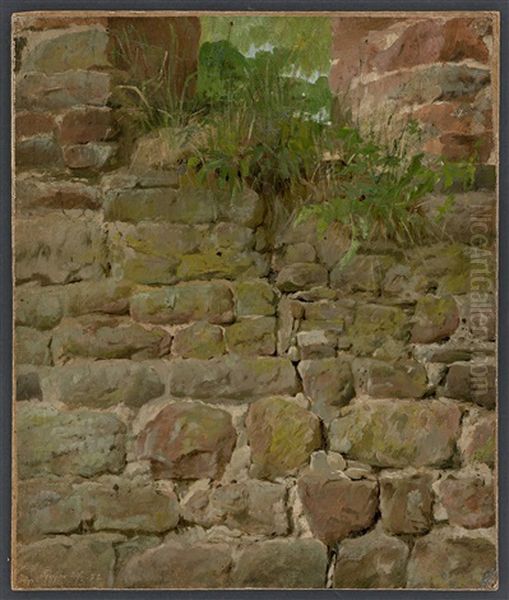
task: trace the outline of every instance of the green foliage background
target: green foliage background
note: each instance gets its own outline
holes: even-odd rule
[[[203,16],[201,18],[202,34],[201,43],[228,40],[243,53],[248,52],[251,46],[259,47],[269,43],[278,48],[291,49],[292,63],[306,75],[310,75],[317,70],[327,74],[330,66],[331,30],[331,21],[329,17],[253,16]]]

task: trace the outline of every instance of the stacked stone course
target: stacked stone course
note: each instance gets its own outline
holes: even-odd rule
[[[476,302],[470,279],[476,250],[468,235],[471,219],[482,218],[488,223],[488,280],[494,282],[495,193],[485,189],[458,195],[442,237],[412,249],[381,242],[364,247],[345,269],[338,264],[349,246],[345,234],[333,227],[320,236],[313,222],[289,227],[277,236],[275,247],[266,244],[266,199],[246,189],[231,197],[193,187],[176,170],[109,163],[122,139],[109,137],[115,119],[108,105],[110,76],[105,55],[105,23],[85,22],[32,40],[24,50],[21,71],[17,74],[16,279],[16,461],[17,471],[16,588],[130,588],[247,587],[492,588],[496,585],[495,358],[494,309],[487,303],[485,337],[476,334],[468,312]],[[486,365],[487,388],[479,395],[471,387],[471,364]],[[432,219],[438,199],[431,197],[426,209]],[[77,51],[83,35],[87,52]],[[77,52],[61,51],[76,43]]]

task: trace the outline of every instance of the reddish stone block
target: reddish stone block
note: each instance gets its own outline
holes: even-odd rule
[[[69,111],[63,117],[60,123],[58,136],[61,144],[78,144],[109,139],[113,132],[112,114],[110,108],[86,107],[80,107]]]
[[[15,133],[17,138],[28,137],[43,134],[52,134],[56,126],[54,116],[48,113],[23,111],[16,114],[15,123]]]

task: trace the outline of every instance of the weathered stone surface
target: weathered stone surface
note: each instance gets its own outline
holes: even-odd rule
[[[400,539],[386,535],[379,528],[363,536],[353,539],[344,540],[339,547],[339,551],[334,570],[334,577],[333,584],[335,588],[405,588],[406,576],[406,568],[409,552],[408,546]]]
[[[351,325],[354,318],[354,308],[355,304],[353,301],[345,300],[334,301],[326,300],[316,302],[306,303],[303,305],[305,321],[314,322],[319,322],[323,323],[323,328],[328,327],[335,327],[338,331],[342,331],[345,325]]]
[[[217,208],[210,191],[199,189],[193,190],[184,188],[177,191],[166,187],[160,188],[122,190],[108,194],[104,207],[106,220],[130,222],[136,223],[145,220],[160,222],[168,221],[176,223],[192,224],[209,223],[215,221],[217,214]]]
[[[446,379],[445,388],[445,392],[448,397],[474,402],[486,408],[494,408],[496,404],[497,387],[496,382],[496,365],[492,362],[483,361],[461,362],[452,363],[449,368]]]
[[[205,405],[199,402],[183,402],[171,404],[161,410],[153,420],[148,423],[138,437],[136,448],[139,458],[150,460],[154,474],[158,478],[198,479],[206,477],[219,478],[231,456],[236,438],[230,415],[225,411]]]
[[[57,126],[56,125],[55,117],[49,113],[26,111],[17,111],[15,118],[15,132],[17,138],[31,137],[31,136],[43,134],[51,134],[55,132]]]
[[[492,589],[496,586],[497,580],[496,547],[495,542],[489,530],[471,531],[456,527],[445,527],[435,529],[424,537],[418,538],[412,551],[408,566],[407,588],[427,588]]]
[[[225,350],[223,331],[221,327],[217,325],[213,325],[203,321],[199,321],[183,329],[178,330],[175,334],[172,349],[174,354],[183,358],[188,358],[209,359],[224,354]]]
[[[183,323],[194,320],[205,320],[217,324],[228,323],[233,320],[233,296],[228,286],[219,282],[206,282],[202,283],[188,283],[160,289],[141,292],[131,297],[130,308],[131,315],[135,320],[150,323],[173,324]]]
[[[164,543],[128,559],[116,578],[116,587],[139,588],[219,588],[228,587],[231,564],[231,548],[226,544],[214,544],[203,542],[192,543],[176,540],[170,540]]]
[[[63,156],[65,164],[72,169],[84,169],[99,170],[107,165],[116,153],[117,147],[116,143],[102,142],[89,142],[85,144],[68,145],[63,148]]]
[[[16,140],[15,150],[15,164],[17,170],[32,168],[43,168],[51,170],[63,166],[63,158],[61,149],[51,134],[42,134]]]
[[[387,256],[375,256],[357,255],[344,267],[339,264],[330,272],[330,283],[333,288],[346,292],[371,292],[375,293],[379,292],[385,272],[394,260]]]
[[[135,225],[122,223],[111,224],[109,228],[109,241],[111,248],[113,274],[117,277],[123,277],[136,282],[150,284],[157,284],[174,283],[176,279],[176,270],[184,254],[197,251],[203,233],[191,226],[178,224],[141,222]]]
[[[46,534],[63,534],[72,532],[78,529],[82,519],[81,500],[78,494],[73,494],[72,484],[67,480],[60,480],[52,481],[45,478],[18,481],[16,502],[17,516],[16,534],[18,542],[23,541],[28,541],[42,537]]]
[[[136,360],[152,358],[157,358],[169,353],[171,341],[171,336],[165,330],[158,328],[148,329],[126,318],[101,315],[87,315],[76,319],[64,318],[52,334],[51,352],[55,363],[61,364],[74,357],[83,357],[99,359],[130,358]]]
[[[328,280],[327,270],[321,265],[313,263],[295,263],[281,269],[276,280],[276,285],[281,291],[290,292],[311,288],[315,286],[326,285]]]
[[[284,535],[288,532],[288,519],[286,511],[286,489],[284,485],[250,479],[243,482],[233,483],[211,490],[202,487],[191,492],[188,498],[183,502],[182,511],[184,519],[206,527],[223,524],[232,529],[238,529],[249,534]]]
[[[138,407],[146,402],[163,394],[165,388],[159,376],[154,368],[142,363],[119,359],[90,362],[78,362],[52,368],[41,378],[41,386],[44,400],[54,402],[62,402],[72,407],[90,406],[96,408],[104,408],[122,403],[128,406]]]
[[[457,406],[446,402],[435,400],[412,401],[376,400],[358,402],[342,409],[340,417],[332,422],[330,433],[330,448],[353,458],[379,467],[434,466],[444,465],[451,458],[459,431],[461,413]]]
[[[102,105],[106,104],[111,90],[110,76],[108,73],[90,70],[75,70],[49,75],[34,72],[21,74],[16,79],[16,108],[29,108],[53,110],[72,107],[79,104]]]
[[[422,299],[423,294],[434,293],[447,297],[451,294],[466,294],[470,289],[471,262],[470,253],[470,248],[461,244],[451,242],[416,248],[410,257],[409,265],[412,276],[408,284],[408,297],[417,300]],[[393,291],[398,293],[397,288]]]
[[[131,480],[123,477],[105,476],[99,480],[82,483],[73,483],[67,480],[32,479],[19,482],[17,503],[18,515],[18,526],[17,535],[23,540],[33,540],[49,534],[60,534],[69,533],[76,530],[82,525],[98,530],[142,531],[153,532],[167,531],[175,527],[179,519],[179,508],[177,498],[171,490],[165,489],[150,481],[139,479]]]
[[[329,330],[312,329],[308,331],[300,331],[296,336],[301,360],[328,358],[336,356],[337,338],[337,334]]]
[[[118,535],[102,533],[82,536],[74,535],[69,537],[59,536],[42,540],[29,545],[18,547],[15,578],[15,587],[19,589],[87,588],[102,588],[111,587],[115,557],[113,543],[122,539]]]
[[[276,296],[274,288],[265,280],[258,279],[238,281],[235,285],[236,307],[238,316],[251,316],[255,315],[266,316],[270,316],[274,314],[276,310]]]
[[[228,250],[244,251],[253,249],[255,245],[255,233],[249,228],[235,223],[227,222],[220,222],[213,226],[207,233],[207,237],[201,240],[200,248],[204,251],[214,250],[216,252],[221,252]]]
[[[347,328],[347,333],[352,346],[352,351],[358,354],[371,356],[375,351],[386,344],[388,339],[392,338],[403,341],[408,339],[409,333],[408,320],[403,310],[397,307],[384,306],[373,304],[368,304],[357,307],[353,324]]]
[[[76,107],[63,115],[59,125],[58,139],[61,144],[84,144],[93,141],[99,141],[110,138],[113,131],[113,122],[111,109],[107,107]]]
[[[22,365],[16,362],[15,369],[16,380],[15,385],[16,400],[19,401],[36,399],[37,400],[42,400],[42,392],[40,382],[40,375],[44,367],[38,367],[31,365]]]
[[[19,403],[16,424],[18,460],[17,464],[19,477],[24,478],[53,474],[58,475],[74,474],[88,477],[107,472],[118,472],[125,464],[125,426],[115,415],[94,412],[85,410],[59,413],[56,408],[43,403]]]
[[[100,482],[91,482],[82,484],[77,488],[77,492],[81,499],[85,513],[93,520],[93,527],[97,530],[110,530],[156,532],[165,532],[175,527],[179,520],[179,506],[177,498],[173,491],[148,481],[141,479],[130,480],[124,477],[109,476],[101,478]]]
[[[216,250],[212,249],[198,253],[183,256],[176,272],[179,279],[184,280],[221,278],[233,280],[242,277],[263,277],[269,272],[269,265],[268,260],[264,259],[262,255],[254,252],[240,252],[235,249],[230,249]]]
[[[243,355],[271,355],[275,353],[276,345],[276,338],[275,334],[276,326],[276,321],[274,317],[258,317],[256,318],[243,319],[231,325],[225,329],[225,338],[227,347],[230,352],[237,353]]]
[[[89,28],[81,31],[68,32],[63,30],[61,34],[54,37],[44,38],[26,53],[23,59],[23,67],[25,71],[37,71],[45,73],[59,73],[71,70],[108,66],[107,53],[108,35],[106,31],[99,29]]]
[[[33,285],[16,286],[14,291],[15,301],[15,320],[17,325],[29,326],[44,330],[53,328],[61,320],[63,313],[62,290],[61,286],[49,287],[44,287]]]
[[[444,215],[441,226],[446,234],[454,240],[467,244],[472,243],[472,238],[476,233],[493,239],[496,235],[496,224],[497,220],[496,213],[496,196],[493,192],[477,191],[472,191],[465,193],[455,193],[452,209]],[[435,219],[438,214],[438,209],[444,202],[444,197],[438,196],[430,196],[423,206],[425,214],[431,219]]]
[[[263,478],[273,478],[292,473],[305,464],[313,450],[318,449],[321,445],[320,423],[316,416],[294,403],[278,397],[271,397],[256,401],[250,407],[246,421],[247,433],[251,452],[254,476]]]
[[[317,540],[307,539],[289,539],[287,540],[274,540],[259,542],[247,547],[241,554],[238,559],[232,574],[232,583],[234,587],[271,588],[318,588],[325,587],[327,560],[327,551],[326,546]]]
[[[427,296],[418,299],[415,314],[415,322],[412,329],[412,342],[419,343],[430,343],[440,341],[446,339],[452,335],[459,325],[459,314],[457,305],[454,299],[450,296],[439,297]]]
[[[496,440],[496,413],[474,409],[462,420],[462,431],[458,443],[463,465],[474,463],[485,463],[492,466],[495,462]]]
[[[26,173],[24,177],[20,174],[16,178],[16,205],[19,210],[24,211],[31,209],[98,209],[101,204],[100,194],[96,188],[87,184],[81,180],[51,180],[43,179],[31,173]]]
[[[283,245],[281,252],[274,257],[274,268],[278,271],[285,267],[295,263],[313,263],[316,258],[316,252],[313,246],[307,242],[301,242],[284,246]]]
[[[314,536],[328,545],[332,545],[351,534],[366,529],[373,523],[378,505],[378,486],[376,482],[367,480],[352,481],[343,474],[327,474],[309,470],[300,477],[298,483],[298,489],[305,513]]]
[[[98,222],[90,215],[82,217],[82,212],[69,211],[65,214],[49,214],[27,218],[18,218],[16,224],[16,278],[18,282],[34,279],[46,284],[51,283],[66,283],[87,279],[98,279],[104,276],[106,268],[106,250],[103,233]]]
[[[312,410],[325,421],[329,421],[338,415],[340,407],[346,405],[354,395],[353,378],[349,363],[340,358],[327,358],[318,360],[304,360],[299,363],[298,370],[303,382],[304,392],[311,400]]]
[[[51,334],[26,327],[20,326],[15,328],[15,359],[18,364],[51,365],[51,356],[49,348],[51,338]]]
[[[234,192],[228,202],[220,204],[219,208],[222,216],[226,219],[236,223],[253,229],[262,223],[265,213],[265,205],[263,200],[257,193],[252,190],[246,188],[242,190]]]
[[[446,472],[433,486],[436,496],[434,508],[435,520],[440,521],[446,520],[452,525],[456,525],[470,529],[492,527],[495,523],[495,493],[493,477],[489,468],[483,465],[475,468],[468,468],[457,471]]]
[[[410,469],[406,471],[383,471],[380,477],[380,500],[381,518],[384,529],[394,534],[413,534],[426,532],[430,529],[432,518],[432,506],[433,498],[431,488],[434,476],[429,472]]]
[[[133,556],[142,554],[143,552],[160,544],[162,540],[156,535],[135,535],[124,542],[116,544],[115,548],[116,556],[115,570],[117,573],[122,571],[127,563]]]
[[[241,400],[249,400],[263,395],[278,394],[292,394],[298,391],[298,385],[295,370],[288,359],[276,357],[240,357],[233,354],[207,361],[195,359],[177,359],[171,362],[168,389],[171,395],[179,397],[189,397],[205,399],[211,401],[229,398]]]
[[[425,368],[416,361],[410,361],[392,363],[367,359],[356,359],[353,363],[353,369],[355,381],[355,387],[358,392],[362,391],[375,398],[420,398],[426,393],[427,377]]]

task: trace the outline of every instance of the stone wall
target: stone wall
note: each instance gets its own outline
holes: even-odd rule
[[[155,588],[264,587],[493,588],[496,584],[495,322],[494,293],[495,194],[484,189],[457,195],[453,213],[446,218],[444,238],[413,249],[382,243],[365,246],[345,269],[338,266],[349,242],[334,228],[319,236],[313,223],[290,227],[270,246],[266,227],[267,200],[246,189],[231,197],[191,186],[180,170],[149,160],[124,165],[112,158],[122,139],[110,132],[110,66],[100,64],[107,25],[80,23],[78,33],[99,46],[97,58],[70,64],[46,57],[60,34],[36,44],[37,30],[30,34],[17,76],[16,271],[16,428],[17,507],[15,588]],[[429,197],[426,210],[433,216],[440,198]]]
[[[497,164],[497,155],[493,132],[497,131],[496,112],[493,100],[492,86],[497,86],[498,70],[497,52],[493,41],[497,39],[498,25],[496,14],[480,12],[462,16],[366,17],[338,17],[333,19],[333,64],[330,75],[331,89],[340,96],[340,102],[351,108],[354,117],[364,124],[383,130],[397,131],[406,120],[413,119],[422,125],[424,132],[424,148],[428,152],[457,160],[467,158],[475,152],[481,163]]]

